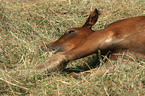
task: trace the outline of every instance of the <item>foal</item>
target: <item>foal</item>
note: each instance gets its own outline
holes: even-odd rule
[[[48,49],[49,49],[55,52],[56,54],[51,57],[46,61],[44,63],[37,66],[37,70],[38,72],[42,72],[47,71],[47,72],[58,71],[65,69],[65,68],[69,62],[70,61],[85,57],[86,56],[96,53],[99,49],[102,55],[103,54],[108,54],[108,52],[114,53],[119,52],[121,51],[119,50],[128,50],[134,52],[135,54],[139,54],[142,58],[145,58],[145,16],[141,16],[120,20],[110,24],[109,26],[104,29],[98,31],[94,31],[91,29],[92,27],[97,21],[99,14],[98,10],[96,8],[90,15],[86,22],[85,23],[82,27],[68,29],[63,36],[62,36],[56,41],[47,45]]]

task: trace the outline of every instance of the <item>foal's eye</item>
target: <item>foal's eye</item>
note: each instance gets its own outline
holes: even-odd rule
[[[70,34],[75,32],[75,30],[70,30],[66,32],[66,34]]]

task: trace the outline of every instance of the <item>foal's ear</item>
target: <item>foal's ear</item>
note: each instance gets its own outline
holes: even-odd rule
[[[99,15],[99,12],[96,8],[90,15],[89,17],[83,26],[83,27],[87,27],[90,28],[95,24],[97,20]]]

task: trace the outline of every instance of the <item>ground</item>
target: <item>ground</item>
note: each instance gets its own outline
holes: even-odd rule
[[[1,0],[0,3],[0,42],[0,95],[28,95],[41,96],[55,95],[60,96],[65,95],[70,96],[87,95],[85,96],[116,95],[138,95],[142,96],[145,95],[145,61],[136,61],[134,58],[130,57],[124,60],[122,56],[117,61],[110,61],[108,58],[108,63],[106,64],[105,60],[100,60],[100,66],[97,66],[97,69],[88,75],[82,75],[77,78],[72,77],[64,72],[57,72],[49,74],[42,73],[37,75],[35,69],[38,64],[42,63],[50,57],[49,52],[44,52],[40,49],[40,45],[44,43],[49,43],[56,40],[69,28],[81,26],[85,23],[85,21],[91,12],[96,8],[100,10],[101,14],[97,23],[93,28],[94,30],[98,30],[103,28],[112,22],[118,20],[125,18],[137,16],[145,15],[145,0],[52,0],[54,1],[46,0]],[[66,68],[77,68],[83,69],[83,66],[88,66],[88,70],[91,62],[98,64],[94,61],[94,57],[91,56],[71,62]]]

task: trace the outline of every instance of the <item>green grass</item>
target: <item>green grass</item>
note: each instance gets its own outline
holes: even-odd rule
[[[40,51],[40,45],[44,42],[49,43],[58,39],[68,28],[81,26],[85,21],[90,13],[94,8],[98,8],[100,10],[101,14],[97,23],[93,28],[94,30],[98,30],[103,28],[112,22],[120,19],[125,18],[136,16],[145,15],[145,0],[52,0],[54,1],[48,0],[2,0],[0,3],[0,67],[0,95],[27,95],[38,96],[42,95],[49,96],[47,95],[60,96],[64,95],[71,96],[79,96],[84,95],[89,96],[104,95],[102,96],[111,95],[120,95],[141,96],[145,95],[145,61],[135,61],[132,57],[124,61],[122,57],[116,61],[109,61],[110,66],[102,61],[101,66],[95,71],[89,75],[85,76],[82,75],[78,78],[74,78],[63,73],[53,73],[48,76],[44,73],[45,74],[36,74],[35,69],[37,65],[42,63],[49,58],[49,53]],[[77,67],[78,65],[82,66],[90,63],[86,62],[90,59],[86,58],[72,62],[67,67]]]

